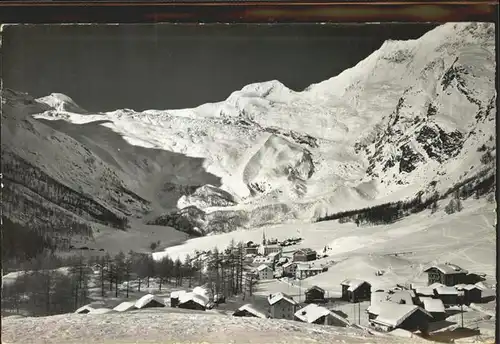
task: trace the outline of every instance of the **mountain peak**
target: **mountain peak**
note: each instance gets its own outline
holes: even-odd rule
[[[37,99],[38,102],[47,104],[59,112],[70,112],[80,114],[85,114],[89,112],[82,108],[73,100],[73,99],[66,95],[61,93],[51,93],[50,95],[43,97]]]

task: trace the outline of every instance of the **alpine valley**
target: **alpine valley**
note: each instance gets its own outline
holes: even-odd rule
[[[221,102],[204,104],[192,109],[134,111],[125,109],[102,113],[89,113],[66,95],[55,93],[36,99],[27,94],[9,89],[2,89],[2,127],[3,217],[14,223],[43,229],[55,237],[93,242],[131,239],[126,234],[147,229],[157,234],[163,231],[180,242],[188,237],[282,223],[310,223],[335,214],[403,201],[441,199],[464,187],[479,198],[484,197],[494,189],[496,149],[495,30],[493,23],[449,23],[435,28],[418,39],[406,41],[387,41],[376,51],[353,67],[330,79],[312,85],[300,92],[292,91],[276,80],[247,85]]]

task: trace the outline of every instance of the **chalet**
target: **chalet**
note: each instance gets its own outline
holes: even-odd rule
[[[233,313],[233,316],[244,317],[255,317],[262,318],[264,319],[269,317],[265,314],[265,313],[258,310],[252,305],[250,304],[245,304]]]
[[[208,298],[206,296],[197,294],[193,292],[184,293],[179,296],[179,302],[178,307],[180,308],[196,310],[204,311],[211,306]]]
[[[455,286],[456,290],[462,293],[461,298],[462,303],[466,305],[470,305],[472,303],[480,303],[482,300],[482,290],[478,286],[470,284],[460,284]]]
[[[376,328],[385,331],[391,331],[398,328],[413,332],[418,330],[423,333],[427,333],[430,320],[432,319],[432,315],[423,309],[415,305],[398,304],[391,302],[381,302],[370,311],[377,316],[370,320],[370,324]]]
[[[326,302],[325,297],[325,290],[317,286],[313,286],[305,291],[305,303],[311,303],[315,302],[318,303],[322,303]]]
[[[271,253],[278,252],[282,252],[282,247],[278,245],[269,245],[265,244],[267,245],[260,245],[258,248],[258,254],[265,256],[269,255]]]
[[[333,312],[323,307],[319,306],[315,304],[310,304],[305,307],[297,311],[294,315],[294,320],[301,321],[307,323],[312,323],[322,325],[328,325],[344,327],[351,326],[348,320]]]
[[[293,255],[293,261],[298,262],[302,261],[303,262],[312,261],[317,259],[317,255],[316,251],[313,250],[308,248],[303,248],[305,249],[300,249],[294,252]]]
[[[379,290],[371,293],[370,298],[370,305],[367,310],[369,320],[374,319],[378,314],[378,310],[380,309],[379,304],[384,303],[402,304],[413,305],[414,303],[414,294],[407,290],[391,291],[386,292],[386,291]]]
[[[295,276],[297,268],[297,264],[292,262],[287,262],[289,263],[286,263],[282,266],[283,270],[283,276],[286,276],[291,277]]]
[[[368,282],[362,280],[356,279],[348,279],[341,282],[342,290],[342,299],[351,302],[357,302],[365,300],[370,300],[371,286]]]
[[[439,299],[435,299],[428,297],[421,297],[420,299],[421,307],[425,309],[428,313],[432,315],[433,318],[432,321],[441,321],[446,319],[446,315],[445,308],[443,302]]]
[[[135,302],[135,307],[138,309],[148,308],[157,307],[165,307],[165,304],[163,299],[158,297],[158,296],[150,294],[147,294],[142,297]]]
[[[280,292],[278,293],[269,295],[268,300],[270,307],[269,311],[271,318],[278,319],[285,319],[292,320],[294,319],[294,315],[298,307],[298,303],[290,296],[286,294]]]
[[[186,292],[184,291],[172,291],[170,295],[170,306],[173,307],[177,307],[177,306],[179,303],[179,296],[184,293]]]
[[[326,267],[316,267],[309,265],[305,265],[297,264],[296,266],[295,277],[298,279],[303,279],[309,277],[314,276],[323,272],[327,271],[329,269]]]
[[[274,272],[268,265],[262,264],[257,269],[257,273],[259,281],[260,280],[268,280],[273,279]]]
[[[458,299],[459,292],[456,288],[452,287],[442,286],[444,287],[439,287],[435,288],[435,296],[442,301],[444,305],[455,305],[459,304],[459,297]]]
[[[453,285],[464,283],[467,277],[468,271],[463,269],[459,266],[452,264],[447,263],[443,264],[439,264],[431,266],[423,271],[428,274],[428,284],[430,285],[437,282],[442,284],[446,286],[455,286]]]

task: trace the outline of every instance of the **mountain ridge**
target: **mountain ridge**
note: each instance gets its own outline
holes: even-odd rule
[[[90,195],[117,217],[149,218],[150,223],[171,225],[188,215],[182,230],[204,234],[214,231],[228,231],[284,221],[312,221],[327,214],[413,197],[420,191],[427,193],[444,192],[462,179],[476,174],[495,162],[496,149],[492,141],[496,93],[494,85],[494,25],[485,23],[448,23],[430,31],[418,39],[407,41],[387,41],[376,51],[353,67],[334,77],[295,93],[277,80],[251,84],[231,94],[225,101],[204,104],[192,109],[136,111],[125,109],[102,113],[89,113],[64,94],[54,94],[36,100],[27,95],[3,89],[2,99],[8,113],[2,116],[9,129],[2,128],[2,137],[13,138],[12,142],[2,141],[2,149],[13,153],[46,171],[51,177]],[[481,159],[486,153],[476,154],[483,144],[493,159],[484,164]],[[82,172],[62,172],[71,165],[81,168]],[[44,156],[61,145],[67,145],[63,151]],[[30,137],[31,145],[19,141]],[[198,210],[181,212],[183,208]]]

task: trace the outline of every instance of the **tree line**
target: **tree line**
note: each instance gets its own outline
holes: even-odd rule
[[[318,218],[316,222],[336,220],[340,223],[353,222],[359,226],[364,224],[375,225],[389,224],[411,214],[418,213],[426,209],[430,209],[432,214],[438,210],[438,201],[446,198],[451,195],[452,199],[444,209],[447,214],[451,214],[462,210],[463,206],[461,201],[473,196],[477,199],[484,195],[494,192],[496,185],[496,177],[495,173],[487,173],[491,171],[483,171],[461,182],[451,188],[441,195],[436,192],[427,198],[423,199],[423,192],[419,192],[415,197],[407,201],[392,202],[365,208],[335,213]]]
[[[5,152],[2,158],[3,178],[8,193],[7,198],[3,201],[20,203],[31,212],[38,209],[37,203],[19,193],[19,188],[27,188],[27,192],[31,192],[44,198],[44,202],[48,201],[81,217],[120,229],[126,229],[128,226],[128,219],[124,216],[119,216],[107,208],[96,202],[90,197],[75,190],[59,182],[37,167],[13,153]],[[20,211],[17,207],[11,206],[10,211]],[[68,213],[63,213],[64,217],[68,217]]]
[[[60,257],[51,252],[45,251],[19,264],[20,271],[17,278],[3,286],[2,303],[2,310],[29,315],[40,316],[71,312],[88,303],[94,298],[119,297],[129,298],[132,291],[140,292],[152,288],[160,292],[165,284],[181,287],[206,286],[213,294],[223,298],[242,293],[249,289],[251,294],[254,280],[248,282],[244,275],[245,269],[243,244],[232,241],[227,249],[220,251],[216,248],[205,253],[205,263],[202,259],[203,255],[199,253],[192,259],[188,254],[183,261],[166,256],[159,260],[154,260],[151,254],[144,254],[131,251],[124,255],[122,251],[112,257],[109,253],[99,256],[84,257],[82,254],[78,256]]]

